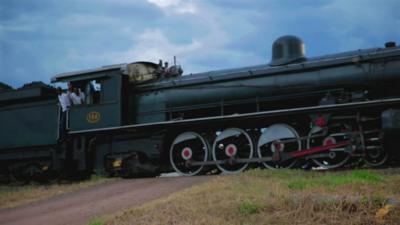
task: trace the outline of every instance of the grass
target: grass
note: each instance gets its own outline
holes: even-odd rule
[[[383,179],[382,175],[380,175],[374,172],[365,170],[354,170],[356,171],[351,171],[344,174],[336,173],[329,173],[324,176],[320,177],[316,180],[313,174],[294,178],[288,183],[288,187],[291,189],[303,190],[308,188],[315,187],[324,186],[330,188],[334,188],[338,186],[349,184],[372,184],[377,183],[382,181]]]
[[[400,199],[400,174],[382,174],[368,170],[360,170],[340,172],[309,172],[293,170],[287,170],[275,171],[254,169],[241,174],[230,176],[219,176],[210,181],[164,198],[153,201],[136,208],[128,209],[107,219],[105,225],[152,224],[216,224],[220,225],[253,224],[285,224],[289,225],[304,224],[400,224],[400,207],[396,208],[385,217],[384,221],[378,221],[375,217],[376,212],[384,205],[387,198],[392,197]]]
[[[56,183],[43,185],[35,184],[20,186],[0,185],[0,209],[5,208],[10,208],[40,200],[65,193],[70,192],[76,191],[82,188],[88,187],[90,186],[107,182],[114,179],[93,175],[90,180],[86,180],[77,182],[72,182],[60,184]]]
[[[104,224],[104,220],[100,218],[95,218],[91,220],[88,222],[88,225],[102,225]]]
[[[261,205],[248,200],[245,201],[239,204],[238,209],[239,213],[240,213],[244,216],[258,213],[262,210],[262,206]]]

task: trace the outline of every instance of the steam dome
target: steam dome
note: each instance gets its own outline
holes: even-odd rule
[[[279,38],[273,43],[272,50],[272,59],[270,63],[271,66],[276,66],[285,65],[290,63],[297,62],[305,60],[305,46],[303,42],[300,38],[299,38],[295,36],[286,35],[288,36],[283,36]]]

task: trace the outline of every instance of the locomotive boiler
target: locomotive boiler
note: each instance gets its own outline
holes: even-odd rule
[[[68,82],[86,93],[86,104],[74,106],[68,111],[68,138],[59,142],[52,131],[59,122],[57,110],[47,111],[50,122],[41,129],[35,131],[35,135],[49,142],[25,142],[8,134],[5,127],[0,130],[7,138],[1,139],[0,148],[12,155],[10,160],[0,153],[0,160],[7,160],[5,171],[10,174],[23,174],[32,170],[32,164],[38,165],[35,171],[49,170],[62,171],[110,173],[130,176],[140,173],[154,174],[173,170],[183,175],[194,175],[207,172],[214,168],[225,173],[237,173],[251,166],[261,166],[274,169],[304,166],[315,166],[331,169],[364,163],[371,166],[380,166],[398,159],[395,141],[400,127],[400,50],[394,42],[387,42],[384,48],[363,49],[311,58],[306,58],[304,42],[294,36],[285,36],[276,40],[273,45],[271,62],[267,64],[193,74],[181,75],[181,68],[176,65],[165,69],[161,63],[139,62],[115,65],[88,70],[61,74],[52,78],[52,82]],[[11,113],[7,109],[29,101],[22,96],[18,102],[9,99],[10,93],[19,94],[23,90],[15,90],[0,93],[0,119],[13,118],[3,122],[16,131],[31,132],[17,116],[27,116],[26,107]],[[49,154],[38,161],[34,154],[22,158],[17,155],[23,150],[38,149]],[[54,95],[49,94],[36,98],[31,104],[56,103]]]

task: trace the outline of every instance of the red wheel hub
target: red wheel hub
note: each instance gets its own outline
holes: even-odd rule
[[[323,146],[331,145],[336,144],[336,139],[332,137],[329,137],[325,138],[323,142]]]
[[[271,147],[273,152],[277,151],[281,151],[282,152],[284,150],[285,146],[283,143],[282,143],[277,142],[273,143]]]
[[[324,117],[320,117],[318,118],[314,121],[315,125],[319,126],[320,127],[325,127],[327,124],[327,122],[325,118]]]
[[[237,147],[233,144],[229,144],[225,149],[225,153],[227,156],[232,157],[236,155],[237,151]]]
[[[184,160],[188,160],[192,158],[192,151],[189,147],[185,147],[182,151],[181,155]]]

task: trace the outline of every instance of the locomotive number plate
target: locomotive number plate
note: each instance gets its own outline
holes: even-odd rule
[[[100,121],[101,117],[101,114],[99,112],[93,111],[88,113],[86,118],[89,123],[98,123],[96,122]]]

